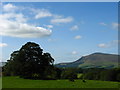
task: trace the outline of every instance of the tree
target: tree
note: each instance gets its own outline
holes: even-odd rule
[[[15,75],[19,76],[23,78],[39,79],[45,79],[48,73],[46,73],[46,71],[48,67],[52,69],[51,70],[53,69],[53,64],[54,60],[49,53],[43,53],[43,49],[40,48],[39,45],[33,42],[27,42],[26,44],[22,46],[20,50],[16,51],[14,51],[11,55],[10,59],[7,63],[5,67],[4,67],[8,74],[11,75]]]
[[[6,65],[3,67],[3,70],[4,70],[4,75],[10,76],[10,75],[17,75],[19,73],[18,68],[20,64],[18,66],[17,63],[20,63],[16,61],[17,60],[17,55],[18,55],[19,51],[15,51],[11,54],[10,60],[7,60],[7,62]],[[16,66],[16,68],[13,67]],[[15,60],[16,59],[16,60]]]
[[[49,53],[45,53],[42,55],[42,59],[40,63],[46,66],[53,65],[54,60]]]

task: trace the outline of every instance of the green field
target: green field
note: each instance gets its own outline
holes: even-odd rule
[[[86,83],[82,82],[82,80],[75,80],[75,82],[71,82],[68,80],[36,80],[22,79],[18,77],[3,77],[2,81],[3,80],[2,86],[3,84],[3,88],[118,88],[118,82],[103,81],[87,80],[86,79]]]

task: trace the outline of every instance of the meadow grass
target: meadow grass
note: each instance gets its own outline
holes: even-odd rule
[[[2,87],[5,88],[118,88],[118,82],[104,81],[90,80],[86,80],[85,84],[84,82],[81,81],[83,80],[75,80],[75,82],[72,82],[66,79],[67,80],[34,80],[24,79],[17,77],[3,77],[2,80]]]

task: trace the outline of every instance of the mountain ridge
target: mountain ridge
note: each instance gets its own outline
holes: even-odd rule
[[[118,56],[120,55],[114,54],[110,54],[106,53],[96,52],[97,53],[93,53],[89,55],[85,56],[83,56],[77,60],[72,62],[62,63],[57,64],[54,66],[58,67],[65,68],[73,67],[88,68],[92,68],[96,67],[101,68],[114,68],[118,66]]]

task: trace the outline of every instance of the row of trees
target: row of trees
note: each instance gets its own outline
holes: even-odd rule
[[[3,75],[8,76],[20,76],[21,78],[36,79],[78,79],[77,75],[81,73],[82,76],[79,78],[82,79],[97,80],[114,81],[120,81],[120,68],[112,69],[92,68],[88,69],[74,68],[68,68],[64,69],[55,67],[53,63],[54,63],[54,59],[51,57],[50,53],[43,53],[43,49],[41,49],[39,45],[33,42],[28,42],[19,49],[21,50],[15,51],[11,54],[10,60],[8,60],[6,65],[3,68]]]
[[[35,43],[31,42],[29,42],[27,43],[20,48],[20,50],[16,51],[14,51],[11,55],[10,60],[8,60],[6,65],[3,68],[3,75],[6,76],[20,76],[21,78],[32,79],[72,79],[72,78],[76,79],[77,77],[77,73],[75,73],[73,69],[60,69],[54,66],[53,61],[54,63],[54,59],[51,57],[50,53],[43,53],[43,49],[41,49],[39,45]]]
[[[120,68],[109,69],[95,68],[92,68],[84,70],[84,73],[82,77],[81,78],[92,80],[96,80],[109,81],[120,81]]]
[[[59,78],[64,79],[80,79],[85,80],[83,79],[88,80],[95,80],[110,81],[116,81],[120,82],[120,68],[107,69],[101,68],[90,68],[86,69],[78,68],[68,68],[64,69],[60,69],[62,70],[61,77]],[[81,75],[79,78],[79,73]]]

